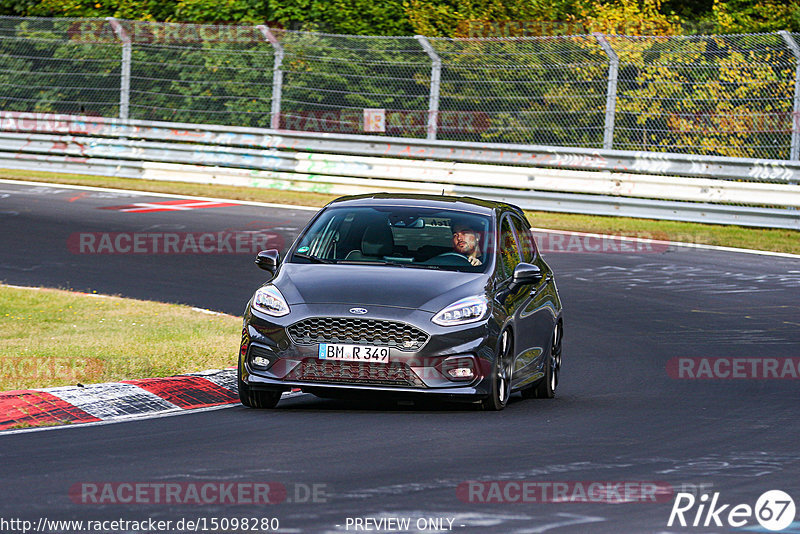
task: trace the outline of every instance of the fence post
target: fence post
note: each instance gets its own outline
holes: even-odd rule
[[[436,52],[426,37],[421,35],[414,35],[431,60],[431,77],[429,99],[429,105],[427,127],[427,140],[436,140],[438,127],[438,115],[441,72],[441,60]]]
[[[613,149],[613,142],[618,78],[619,62],[619,57],[608,42],[604,34],[596,32],[593,34],[609,58],[609,64],[607,94],[603,144],[603,149]]]
[[[794,56],[796,61],[796,67],[794,85],[793,112],[791,116],[792,130],[790,149],[790,160],[800,160],[800,47],[794,39],[791,34],[784,30],[778,32],[784,40]]]
[[[115,33],[122,43],[121,79],[120,84],[120,103],[119,118],[126,121],[129,117],[130,83],[131,59],[132,51],[132,43],[129,35],[117,19],[113,17],[107,17],[106,19],[112,27]]]
[[[284,56],[284,48],[271,31],[269,27],[264,25],[255,26],[270,43],[274,50],[274,55],[273,76],[270,121],[270,125],[272,129],[280,129],[280,120],[282,93],[282,64]]]

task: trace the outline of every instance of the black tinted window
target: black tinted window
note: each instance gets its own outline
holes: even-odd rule
[[[521,262],[520,258],[519,249],[513,232],[508,217],[503,219],[501,228],[499,257],[501,273],[504,279],[509,277],[513,274],[514,268]]]
[[[514,224],[520,244],[523,261],[529,263],[534,260],[536,252],[532,234],[528,225],[526,224],[520,219],[516,217],[511,217]]]

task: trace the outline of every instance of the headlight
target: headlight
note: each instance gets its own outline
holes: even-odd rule
[[[437,324],[443,326],[451,326],[465,324],[478,321],[485,317],[488,309],[488,302],[485,296],[475,296],[466,298],[458,301],[444,308],[433,317],[432,321]]]
[[[289,306],[280,291],[274,285],[269,285],[259,288],[255,293],[252,303],[253,307],[260,311],[269,315],[278,317],[286,315],[290,312]]]

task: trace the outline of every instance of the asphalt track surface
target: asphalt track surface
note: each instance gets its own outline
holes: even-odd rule
[[[355,532],[352,518],[409,518],[414,532],[419,518],[452,519],[454,532],[730,532],[732,526],[666,527],[674,498],[654,502],[471,502],[456,490],[466,481],[493,482],[663,482],[677,491],[719,492],[719,503],[753,505],[763,492],[778,488],[792,495],[800,508],[800,398],[797,380],[694,380],[670,378],[667,361],[676,357],[797,357],[800,344],[800,260],[675,247],[636,253],[584,253],[544,254],[555,270],[565,310],[564,367],[556,400],[512,400],[504,412],[487,413],[460,406],[380,405],[370,401],[333,401],[305,395],[283,401],[275,411],[259,411],[241,407],[106,425],[0,435],[0,518],[116,520],[276,517],[285,532]],[[242,205],[193,210],[129,213],[99,208],[142,202],[165,202],[164,197],[1,183],[0,196],[0,280],[9,284],[50,286],[183,303],[238,314],[265,274],[253,265],[253,254],[81,254],[67,247],[71,235],[87,232],[195,232],[269,228],[289,243],[313,212]],[[71,486],[84,482],[202,482],[280,482],[287,490],[287,500],[274,505],[79,504],[68,497]],[[305,498],[312,484],[320,491],[316,499]],[[685,514],[692,522],[697,506]]]

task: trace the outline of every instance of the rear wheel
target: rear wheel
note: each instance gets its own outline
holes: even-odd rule
[[[499,411],[505,408],[511,391],[511,384],[513,372],[512,362],[513,358],[513,340],[508,330],[502,333],[492,374],[492,382],[490,395],[481,401],[481,407],[485,410]]]
[[[523,392],[523,396],[527,398],[554,398],[558,384],[561,364],[562,340],[562,326],[560,322],[557,322],[554,328],[549,356],[546,361],[544,379],[540,381],[538,385]]]
[[[251,389],[250,386],[242,381],[242,364],[240,360],[237,376],[238,380],[238,392],[241,403],[245,406],[258,409],[265,409],[274,408],[281,399],[282,391],[256,390]]]

